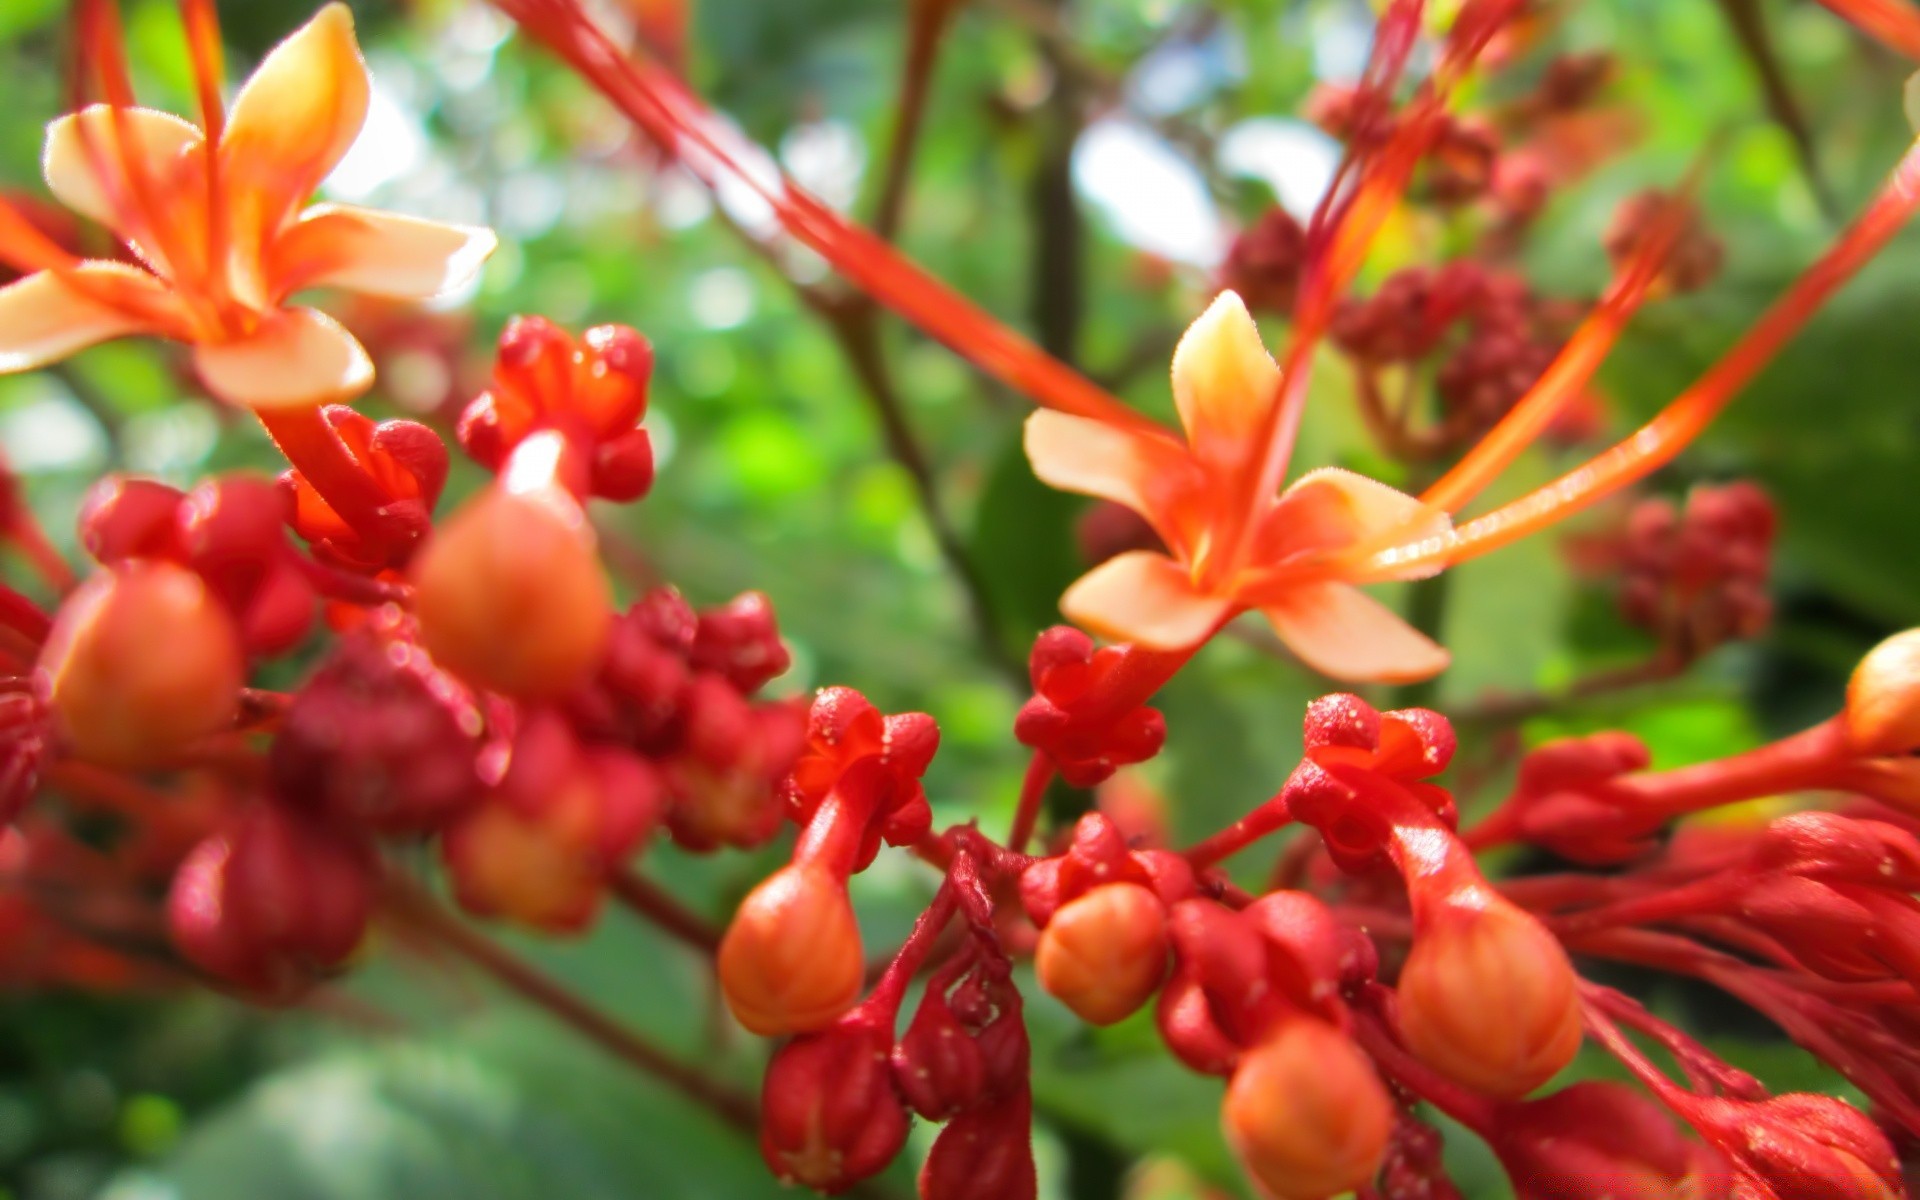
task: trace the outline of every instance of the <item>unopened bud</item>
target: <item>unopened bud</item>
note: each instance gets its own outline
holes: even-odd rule
[[[1148,888],[1131,882],[1098,886],[1055,912],[1041,936],[1035,956],[1036,973],[1043,987],[1089,1024],[1108,1025],[1120,1021],[1141,1007],[1153,994],[1165,976],[1169,946],[1164,905]]]
[[[904,1145],[909,1127],[908,1113],[895,1091],[889,1055],[890,1041],[884,1030],[850,1015],[846,1021],[822,1032],[797,1038],[777,1052],[769,1063],[762,1092],[761,1151],[770,1168],[784,1183],[798,1184],[831,1194],[884,1170]]]
[[[1262,1193],[1277,1200],[1320,1200],[1364,1186],[1379,1168],[1394,1126],[1394,1107],[1369,1060],[1347,1036],[1317,1018],[1301,1017],[1285,1023],[1243,1057],[1230,1082],[1221,1113],[1227,1140]]]
[[[1683,1136],[1670,1117],[1651,1098],[1620,1083],[1586,1081],[1532,1101],[1501,1110],[1493,1143],[1522,1200],[1619,1200],[1630,1197],[1668,1197],[1677,1200],[1717,1200],[1727,1194],[1728,1183],[1724,1161],[1706,1147]]]
[[[1851,742],[1864,753],[1875,755],[1905,754],[1920,747],[1920,627],[1897,634],[1881,642],[1860,661],[1848,684],[1844,720]]]
[[[1831,1096],[1792,1093],[1757,1102],[1720,1098],[1699,1100],[1686,1115],[1702,1134],[1734,1161],[1740,1189],[1735,1195],[1775,1196],[1797,1200],[1904,1200],[1900,1163],[1884,1133],[1862,1112]]]
[[[1418,934],[1398,981],[1401,1032],[1409,1048],[1428,1065],[1457,1082],[1497,1097],[1517,1097],[1534,1089],[1571,1062],[1583,1035],[1575,972],[1559,942],[1532,916],[1504,902],[1477,909],[1455,907],[1443,910]]]
[[[354,834],[334,828],[278,803],[260,803],[246,810],[229,828],[199,843],[176,872],[168,900],[168,920],[174,941],[184,955],[203,970],[266,1001],[287,1001],[351,954],[363,935],[370,915],[377,859],[369,842]]]
[[[731,1011],[744,1027],[765,1037],[821,1030],[855,1003],[864,977],[864,962],[858,926],[844,884],[825,869],[809,866],[787,866],[765,880],[744,899],[726,933],[718,954],[719,981]]]
[[[1032,1152],[1031,1095],[1024,1087],[1009,1102],[988,1104],[961,1114],[949,1121],[935,1141],[919,1177],[920,1200],[1034,1200],[1037,1194],[1037,1175]]]
[[[612,618],[611,593],[594,551],[592,534],[578,505],[558,487],[523,493],[492,487],[470,501],[442,527],[415,560],[416,608],[423,643],[435,661],[480,686],[522,697],[558,695],[586,679],[601,655]]]
[[[60,608],[38,662],[49,681],[51,710],[61,737],[76,757],[105,766],[151,766],[192,741],[231,727],[245,680],[245,665],[238,632],[230,615],[195,573],[167,562],[134,559],[103,570],[74,592]]]

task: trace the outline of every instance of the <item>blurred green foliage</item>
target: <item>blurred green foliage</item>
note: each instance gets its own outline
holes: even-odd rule
[[[467,375],[510,314],[635,325],[655,341],[658,490],[637,508],[601,512],[619,564],[639,561],[704,604],[756,587],[772,595],[797,658],[784,688],[851,682],[885,708],[932,711],[945,735],[929,784],[940,820],[1006,821],[1024,761],[1007,730],[1021,697],[985,650],[915,494],[834,342],[783,279],[742,248],[698,189],[658,165],[595,96],[478,4],[355,3],[379,92],[368,153],[334,189],[402,210],[495,223],[505,243],[467,307],[432,319],[459,353],[437,364],[399,346],[367,411],[408,413],[450,370]],[[340,1009],[259,1017],[215,999],[20,997],[0,1017],[0,1195],[22,1200],[183,1200],[773,1196],[748,1142],[445,970],[376,947]],[[1620,726],[1646,737],[1663,765],[1722,755],[1831,712],[1850,663],[1880,634],[1920,621],[1912,466],[1920,457],[1910,351],[1920,245],[1906,239],[1864,275],[1656,488],[1748,475],[1783,502],[1778,623],[1762,643],[1727,649],[1658,694],[1627,692],[1531,722],[1526,736]],[[1128,242],[1141,218],[1082,154],[1079,192],[1065,217],[1035,199],[1063,146],[1056,66],[1021,21],[1054,5],[979,2],[962,13],[942,50],[902,239],[904,250],[1012,324],[1033,328],[1047,239],[1085,238],[1085,267],[1071,289],[1083,313],[1060,348],[1148,411],[1168,412],[1165,353],[1209,290],[1207,262],[1170,263]],[[1635,147],[1550,207],[1528,261],[1543,291],[1590,295],[1606,275],[1598,236],[1614,201],[1641,186],[1674,181],[1711,142],[1703,202],[1730,249],[1728,275],[1704,295],[1650,308],[1602,376],[1616,433],[1668,400],[1740,332],[1832,230],[1713,0],[1591,0],[1569,8],[1555,44],[1614,50],[1623,68],[1614,92],[1644,127]],[[690,73],[718,104],[834,202],[871,212],[890,133],[906,6],[866,0],[694,0]],[[1291,116],[1316,78],[1350,71],[1368,11],[1358,0],[1243,0],[1207,14],[1175,0],[1076,0],[1057,11],[1087,73],[1115,82],[1117,97],[1080,96],[1078,117],[1149,138],[1158,120],[1221,139],[1249,118]],[[55,373],[0,379],[0,437],[49,527],[69,550],[78,495],[109,466],[183,482],[217,469],[273,466],[257,429],[200,401],[167,347],[105,346]],[[1001,650],[1020,656],[1080,567],[1071,527],[1082,506],[1035,483],[1017,446],[1022,406],[910,331],[888,326],[885,345],[964,550],[982,576]],[[1033,1004],[1045,1195],[1097,1197],[1095,1163],[1172,1154],[1230,1194],[1240,1188],[1215,1127],[1218,1086],[1174,1067],[1142,1021],[1091,1033],[1043,998]],[[1250,645],[1221,640],[1163,697],[1171,742],[1149,771],[1176,840],[1204,834],[1270,794],[1296,762],[1301,705],[1326,685]],[[1468,566],[1452,578],[1444,633],[1458,664],[1440,685],[1440,706],[1556,685],[1647,652],[1593,588],[1574,581],[1549,535]],[[1904,143],[1899,69],[1810,2],[1762,4],[1842,210],[1863,198]],[[692,958],[616,914],[581,944],[526,948],[622,1016],[749,1086],[760,1050],[713,1027],[713,998]],[[0,0],[1,184],[34,193],[40,129],[63,105],[58,0]],[[130,56],[148,103],[191,112],[178,20],[165,0],[127,0]],[[1384,468],[1359,431],[1337,363],[1326,363],[1302,440],[1301,461]],[[1796,1049],[1675,989],[1733,1059],[1781,1083],[1833,1087]],[[915,865],[886,858],[856,889],[874,947],[898,939],[932,887]],[[695,861],[661,848],[652,870],[715,915],[765,871],[767,856]],[[1267,186],[1194,149],[1162,143],[1223,229],[1260,208]],[[222,4],[234,65],[241,68],[306,15],[306,0]],[[1467,1148],[1459,1168],[1476,1198],[1504,1195],[1487,1155]],[[1543,450],[1516,467],[1507,495],[1571,463]],[[1157,236],[1192,241],[1186,210],[1168,207]],[[458,469],[444,508],[479,478]],[[912,1171],[903,1163],[886,1182],[904,1196]]]

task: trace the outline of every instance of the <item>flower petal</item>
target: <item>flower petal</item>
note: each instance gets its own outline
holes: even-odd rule
[[[160,190],[182,182],[182,172],[193,167],[192,186],[199,188],[199,169],[187,162],[204,143],[200,129],[173,114],[137,107],[122,109],[117,116],[109,105],[96,103],[50,122],[46,134],[41,168],[50,191],[67,207],[126,236],[130,235],[122,208],[137,178]],[[103,180],[101,166],[115,177]]]
[[[345,401],[368,389],[375,371],[362,346],[333,319],[311,308],[275,311],[251,337],[197,346],[194,359],[197,372],[211,393],[225,402],[248,408],[287,408]]]
[[[1034,473],[1042,482],[1057,489],[1113,501],[1141,514],[1168,545],[1182,545],[1176,509],[1205,485],[1205,477],[1188,453],[1169,439],[1164,440],[1090,419],[1043,409],[1031,414],[1025,426],[1024,447]]]
[[[1285,491],[1263,522],[1255,549],[1260,562],[1271,565],[1298,553],[1343,547],[1373,536],[1391,533],[1401,542],[1446,534],[1451,528],[1451,518],[1442,510],[1376,480],[1339,468],[1322,468],[1306,473]],[[1441,569],[1431,565],[1402,574],[1384,574],[1377,578],[1425,578]]]
[[[272,238],[316,189],[357,138],[368,109],[372,86],[354,34],[352,16],[344,4],[330,3],[308,23],[270,51],[236,98],[218,150],[231,236],[231,282],[242,300],[257,307],[267,307],[266,281],[260,268],[261,257]]]
[[[1182,649],[1203,641],[1234,609],[1231,601],[1197,592],[1186,570],[1167,556],[1148,551],[1132,551],[1120,555],[1093,569],[1070,587],[1060,604],[1067,617],[1101,636],[1157,649]]]
[[[1282,641],[1307,665],[1330,678],[1352,682],[1406,683],[1427,679],[1443,670],[1451,662],[1449,653],[1373,598],[1347,584],[1325,583],[1301,586],[1261,609]]]
[[[1236,292],[1224,291],[1184,334],[1173,356],[1172,379],[1175,403],[1195,455],[1211,467],[1234,470],[1256,451],[1252,444],[1278,397],[1281,372],[1264,348],[1254,320]]]
[[[87,263],[73,267],[69,278],[51,271],[36,272],[0,289],[0,373],[22,372],[54,362],[102,341],[141,332],[166,332],[139,304],[124,306],[105,302],[115,291],[138,289],[145,304],[161,310],[169,299],[163,285],[151,276],[121,264]],[[88,287],[89,282],[105,286]]]
[[[271,289],[276,298],[309,286],[327,286],[398,299],[429,299],[469,282],[498,244],[492,231],[350,206],[329,204],[312,207],[272,244],[267,271]]]

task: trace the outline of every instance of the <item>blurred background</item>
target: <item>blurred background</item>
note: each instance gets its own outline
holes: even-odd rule
[[[753,587],[772,596],[797,663],[776,691],[848,682],[888,709],[932,712],[944,735],[929,781],[938,821],[1007,821],[1027,755],[1010,738],[1027,648],[1086,561],[1076,525],[1086,505],[1037,485],[1018,446],[1024,404],[895,322],[881,324],[883,353],[944,517],[936,523],[840,344],[798,293],[826,275],[801,257],[783,275],[742,244],[768,217],[665,166],[599,98],[480,3],[355,0],[376,94],[363,139],[325,187],[327,197],[495,227],[504,242],[473,293],[434,311],[332,306],[372,349],[382,374],[363,411],[446,419],[485,383],[493,336],[513,313],[637,326],[658,350],[650,417],[660,481],[644,503],[598,512],[623,595],[664,578],[704,606]],[[37,954],[16,898],[0,898],[0,1190],[12,1200],[345,1200],[755,1197],[781,1194],[746,1141],[417,948],[375,937],[354,977],[307,1008],[268,1014],[101,964]],[[1316,84],[1352,81],[1364,62],[1374,13],[1365,0],[976,0],[955,12],[934,75],[899,243],[934,273],[1151,413],[1170,413],[1165,366],[1176,336],[1211,296],[1233,238],[1276,201],[1304,219],[1332,175],[1341,146],[1299,114]],[[1619,116],[1616,152],[1550,199],[1517,260],[1541,295],[1590,300],[1608,277],[1602,234],[1617,203],[1647,185],[1672,185],[1712,143],[1701,201],[1727,266],[1707,290],[1648,307],[1600,378],[1598,432],[1618,436],[1677,394],[1815,254],[1906,145],[1901,69],[1810,0],[1585,0],[1556,7],[1512,67],[1466,97],[1467,109],[1524,92],[1553,52],[1607,50],[1617,61],[1596,104]],[[1565,732],[1625,727],[1646,739],[1662,767],[1733,752],[1829,715],[1860,652],[1886,633],[1920,622],[1920,548],[1912,499],[1920,442],[1913,365],[1920,243],[1899,240],[1650,492],[1744,477],[1765,486],[1782,511],[1772,628],[1657,687],[1612,692],[1469,733],[1467,807],[1497,799],[1513,748]],[[625,0],[694,83],[809,189],[865,221],[883,188],[910,6],[882,0]],[[1218,1086],[1174,1065],[1143,1018],[1091,1032],[1031,989],[1043,1196],[1164,1199],[1243,1195],[1217,1130]],[[204,401],[168,346],[113,343],[45,373],[0,379],[0,441],[34,508],[70,556],[77,499],[102,471],[123,469],[184,485],[211,471],[278,466],[255,424]],[[1446,711],[1555,689],[1648,656],[1653,643],[1619,616],[1609,579],[1576,570],[1559,529],[1457,571],[1445,592],[1444,636],[1457,665],[1419,699]],[[1329,687],[1252,638],[1219,640],[1164,696],[1168,750],[1107,797],[1184,843],[1272,794],[1297,760],[1301,706]],[[694,955],[616,911],[584,940],[513,940],[616,1014],[751,1086],[761,1046],[718,1020],[706,973]],[[41,130],[65,106],[63,0],[0,0],[0,188],[37,203]],[[1779,1090],[1845,1088],[1742,1010],[1677,988],[1645,994]],[[1296,466],[1339,464],[1405,483],[1364,434],[1348,369],[1331,357],[1321,368]],[[193,112],[179,19],[169,0],[123,0],[133,69],[146,104]],[[778,856],[696,858],[658,845],[649,871],[718,917]],[[896,854],[855,882],[871,947],[897,943],[936,880]],[[220,5],[235,78],[312,11],[308,0],[234,0]],[[1361,285],[1462,249],[1457,222],[1413,212],[1392,224]],[[1564,470],[1602,441],[1532,451],[1495,499]],[[1458,1177],[1476,1198],[1506,1195],[1490,1159],[1457,1137]],[[928,1130],[884,1181],[905,1197]],[[459,461],[443,512],[482,477]],[[1589,515],[1579,529],[1604,534],[1618,509]],[[1237,863],[1257,879],[1273,851]]]

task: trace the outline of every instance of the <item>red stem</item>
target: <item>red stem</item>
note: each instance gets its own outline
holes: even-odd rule
[[[1204,869],[1240,852],[1255,842],[1293,822],[1293,817],[1283,791],[1263,803],[1225,829],[1204,839],[1186,851],[1185,856],[1196,870]]]
[[[1034,830],[1047,788],[1054,777],[1055,769],[1051,758],[1043,752],[1036,750],[1031,758],[1024,776],[1018,806],[1010,831],[1007,846],[1016,853],[1023,853]]]

